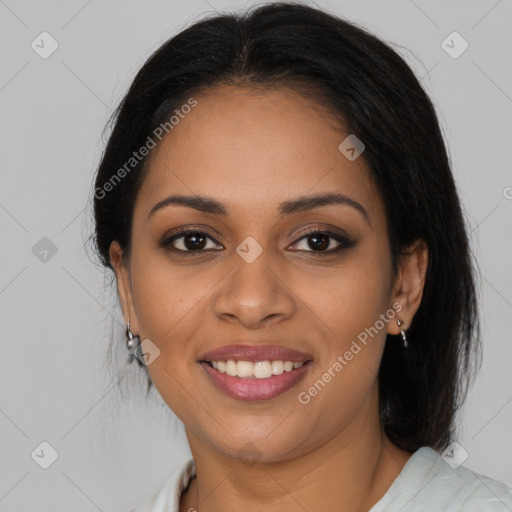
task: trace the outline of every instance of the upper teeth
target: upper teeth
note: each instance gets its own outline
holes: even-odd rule
[[[304,362],[280,361],[279,360],[273,361],[266,360],[254,363],[247,361],[240,361],[229,360],[225,361],[213,361],[211,362],[214,368],[220,372],[228,374],[229,376],[246,377],[267,378],[273,375],[280,375],[285,371],[289,371],[303,366]]]

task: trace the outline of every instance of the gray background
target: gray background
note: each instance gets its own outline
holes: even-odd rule
[[[2,64],[0,71],[0,102],[2,125],[0,215],[2,230],[2,260],[0,280],[1,334],[0,381],[0,511],[125,510],[153,492],[189,454],[181,424],[175,429],[171,414],[156,392],[146,404],[135,364],[126,373],[116,374],[123,365],[122,313],[115,305],[115,291],[83,250],[91,229],[89,201],[93,176],[104,142],[102,131],[108,116],[149,54],[174,33],[209,11],[244,8],[255,2],[200,0],[184,2],[28,1],[0,0],[0,29]],[[320,1],[316,4],[366,27],[396,47],[417,73],[436,105],[452,159],[454,171],[471,228],[473,248],[480,264],[484,346],[483,366],[461,415],[460,443],[469,454],[465,466],[512,484],[512,391],[510,330],[512,313],[512,274],[509,267],[512,251],[512,179],[511,166],[512,65],[512,4],[511,0],[453,1],[398,0],[385,1]],[[440,44],[452,31],[458,31],[470,46],[459,58],[449,57]],[[43,30],[49,32],[60,46],[45,60],[30,47]],[[44,440],[58,452],[58,459],[45,471],[30,456]],[[109,337],[117,336],[121,361],[117,365],[107,362]],[[58,252],[43,254],[48,241],[39,242],[44,236],[51,240]],[[119,395],[118,388],[125,389],[126,401]]]

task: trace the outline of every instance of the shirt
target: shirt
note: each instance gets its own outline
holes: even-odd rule
[[[425,446],[414,452],[382,498],[368,512],[505,512],[512,512],[512,487],[483,475],[474,472],[464,466],[452,467],[433,449]],[[190,457],[151,498],[129,512],[179,512],[179,502],[181,494],[195,474],[194,460]]]

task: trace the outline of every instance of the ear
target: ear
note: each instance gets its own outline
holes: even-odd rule
[[[139,331],[139,327],[137,317],[133,303],[130,270],[129,272],[128,264],[123,258],[124,251],[121,248],[119,243],[115,240],[111,244],[109,250],[110,260],[116,275],[117,287],[124,318],[125,326],[130,321],[130,330],[136,335]]]
[[[426,243],[421,239],[417,239],[413,244],[402,251],[398,264],[398,274],[393,286],[392,297],[391,295],[392,304],[397,303],[401,304],[401,308],[395,317],[403,322],[402,330],[408,329],[420,305],[423,293],[428,263],[428,248]],[[387,333],[396,335],[400,333],[397,321],[388,323]]]

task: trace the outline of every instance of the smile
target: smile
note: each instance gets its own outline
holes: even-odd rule
[[[200,364],[210,381],[219,389],[229,396],[238,400],[251,401],[266,400],[277,397],[292,388],[304,377],[312,363],[311,359],[305,362],[284,361],[280,360],[270,361],[269,360],[253,362],[240,360],[236,361],[231,359],[226,361],[201,361]]]
[[[225,361],[207,361],[212,367],[221,373],[225,373],[229,376],[243,378],[269,378],[275,375],[280,375],[284,373],[303,366],[304,362],[284,361],[280,360],[272,361],[259,361],[254,363],[249,361],[235,361],[231,359]]]
[[[313,363],[313,355],[280,344],[264,343],[252,344],[250,340],[237,340],[237,344],[222,346],[201,354],[197,360],[210,382],[223,394],[235,399],[245,401],[255,401],[268,400],[283,394],[297,384],[308,372]]]

